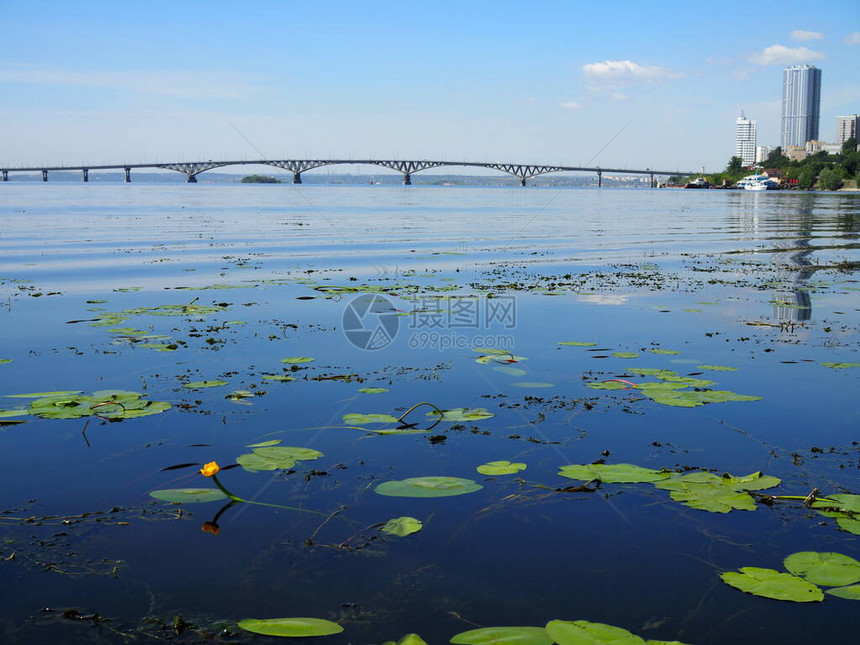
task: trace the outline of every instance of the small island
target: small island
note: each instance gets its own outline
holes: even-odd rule
[[[241,179],[241,183],[257,183],[278,184],[283,182],[276,178],[268,176],[260,175],[252,175],[246,176]]]

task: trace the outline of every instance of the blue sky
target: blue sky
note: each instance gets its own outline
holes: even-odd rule
[[[778,145],[782,70],[787,64],[810,63],[822,68],[821,139],[833,141],[837,115],[860,113],[860,15],[852,2],[786,0],[775,4],[720,2],[475,2],[300,2],[265,0],[186,2],[0,0],[0,37],[4,54],[0,67],[0,166],[119,163],[238,158],[417,158],[667,169],[722,168],[734,151],[734,123],[741,110],[758,121],[759,145]]]

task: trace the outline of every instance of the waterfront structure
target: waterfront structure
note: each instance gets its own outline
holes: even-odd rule
[[[791,146],[804,146],[807,141],[819,139],[821,70],[810,65],[794,65],[784,69],[783,81],[781,137],[781,145],[784,150]]]
[[[848,139],[853,138],[857,139],[858,133],[860,130],[860,115],[854,115],[837,117],[837,127],[836,142],[841,145],[845,143]]]
[[[764,162],[776,148],[775,146],[756,146],[755,161],[758,164]]]
[[[756,161],[756,119],[747,119],[742,111],[741,116],[736,119],[736,137],[735,156],[741,158],[743,166],[752,166]]]

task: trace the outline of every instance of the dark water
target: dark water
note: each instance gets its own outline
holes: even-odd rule
[[[860,559],[857,536],[795,502],[715,514],[687,507],[649,484],[604,484],[594,493],[556,491],[580,483],[557,475],[560,465],[605,462],[744,475],[758,471],[783,479],[772,494],[860,493],[857,396],[860,368],[833,369],[823,363],[858,362],[860,196],[693,191],[91,185],[0,185],[0,360],[0,394],[127,389],[173,406],[163,413],[117,421],[107,413],[77,419],[1,416],[0,435],[1,641],[6,642],[108,642],[203,639],[194,628],[176,636],[161,627],[177,616],[209,633],[227,626],[236,642],[265,641],[232,626],[243,617],[311,616],[339,621],[346,630],[319,643],[381,643],[414,631],[433,645],[475,626],[542,625],[554,619],[606,622],[648,638],[696,643],[845,643],[853,641],[853,601],[827,596],[823,603],[794,604],[747,595],[720,582],[719,573],[748,565],[782,570],[782,559],[796,551],[834,551]],[[218,517],[219,535],[201,531],[222,503],[172,505],[149,497],[152,490],[212,486],[197,470],[206,461],[230,465],[253,444],[272,440],[323,452],[321,458],[271,472],[223,471],[218,478],[239,497],[316,511],[311,513],[250,504],[235,505]],[[717,383],[710,387],[762,398],[688,408],[662,405],[632,391],[596,390],[586,384],[612,379],[647,381],[630,368],[662,368]],[[443,409],[486,408],[492,418],[439,423],[427,434],[382,435],[348,426],[341,417],[350,413],[400,414],[421,401]],[[380,482],[421,476],[467,477],[484,486],[475,493],[439,498],[386,497],[373,492]],[[381,299],[361,323],[396,335],[369,352],[343,313],[377,294]],[[401,515],[421,519],[424,529],[405,538],[379,533],[378,525]],[[526,463],[518,474],[485,477],[475,467],[497,459]],[[213,306],[213,313],[162,316],[164,305]],[[109,619],[98,624],[59,616],[68,609]],[[424,429],[433,423],[424,405],[406,419]],[[26,408],[33,399],[3,398],[0,410]],[[220,388],[188,389],[187,381],[227,380]],[[281,358],[313,357],[292,369]],[[296,377],[287,383],[262,378],[280,373]],[[511,354],[475,352],[476,347],[497,347]],[[562,341],[595,342],[593,347],[561,346]],[[734,366],[735,371],[703,370],[700,365]]]

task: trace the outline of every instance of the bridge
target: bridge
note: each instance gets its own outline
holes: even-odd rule
[[[145,168],[170,170],[186,174],[188,183],[197,183],[197,175],[212,169],[238,165],[265,165],[282,169],[291,172],[293,184],[302,184],[301,174],[306,171],[327,166],[342,165],[369,165],[387,168],[402,173],[404,185],[411,185],[413,174],[427,169],[452,166],[492,169],[514,176],[520,180],[520,185],[525,186],[528,180],[544,174],[560,172],[583,172],[596,173],[598,186],[602,186],[603,173],[650,176],[650,186],[655,187],[655,176],[685,175],[696,175],[698,171],[663,171],[651,169],[626,169],[545,165],[418,160],[334,159],[288,159],[280,160],[262,159],[264,160],[204,161],[190,162],[106,165],[16,167],[0,167],[3,182],[7,182],[10,172],[41,172],[43,182],[47,182],[49,172],[60,171],[80,171],[84,182],[89,181],[89,172],[99,170],[124,170],[126,184],[131,182],[131,170]]]

